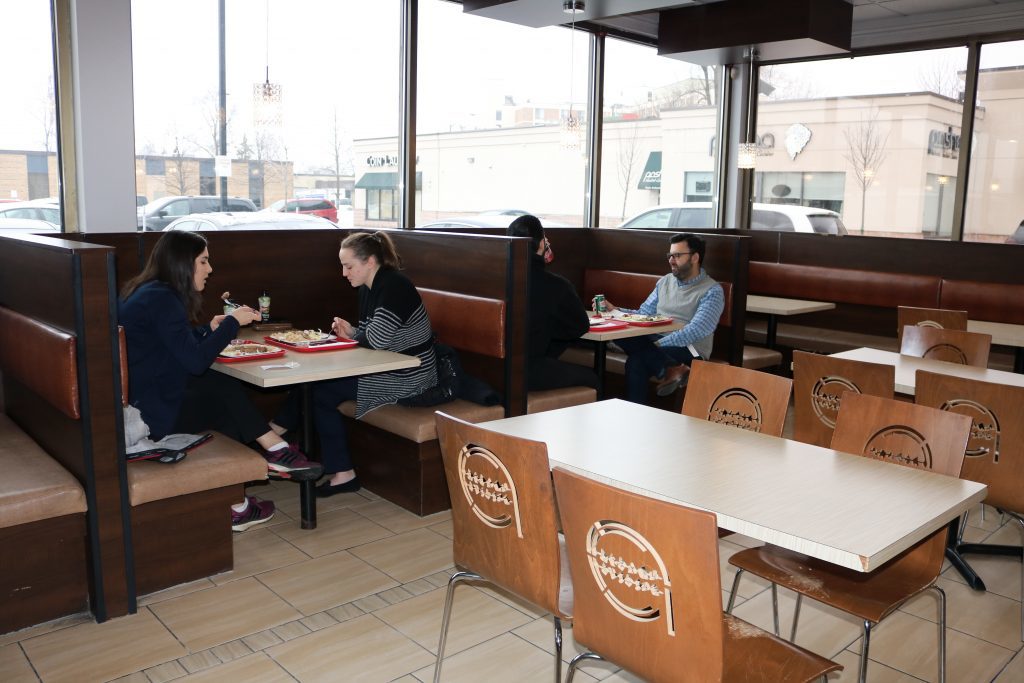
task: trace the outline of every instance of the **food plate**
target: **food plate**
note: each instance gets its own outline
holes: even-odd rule
[[[318,329],[314,330],[311,329],[301,330],[290,329],[285,331],[275,332],[266,338],[269,341],[282,342],[291,346],[298,346],[307,345],[313,342],[319,342],[334,338],[333,336]]]
[[[328,335],[328,338],[320,341],[309,341],[302,343],[295,344],[276,339],[271,335],[263,338],[269,344],[302,353],[311,353],[325,351],[331,351],[352,348],[358,346],[358,341],[350,339],[334,337],[333,335]]]
[[[233,340],[219,355],[215,360],[222,363],[231,363],[265,359],[283,356],[285,353],[283,349],[248,340]]]
[[[672,323],[672,319],[666,316],[650,316],[635,314],[623,314],[618,319],[630,325],[643,327],[660,326]]]

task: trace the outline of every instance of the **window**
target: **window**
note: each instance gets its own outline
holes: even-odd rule
[[[785,231],[792,232],[796,230],[792,220],[784,213],[768,210],[763,210],[755,208],[752,213],[751,224],[751,229],[756,230],[766,230]]]
[[[338,202],[354,184],[357,158],[354,140],[394,138],[398,129],[398,84],[399,0],[359,3],[316,0],[249,2],[225,2],[227,154],[233,161],[227,183],[227,195],[248,198],[261,207],[296,197],[298,171],[331,179],[326,198]],[[153,197],[186,194],[220,194],[221,181],[213,164],[221,145],[219,124],[218,3],[212,0],[184,0],[178,3],[131,0],[135,107],[136,177],[137,194]],[[365,223],[365,192],[354,192],[354,224]],[[166,163],[167,175],[150,175],[148,158]],[[187,47],[168,47],[184,40]]]
[[[417,194],[417,224],[480,214],[484,211],[514,207],[536,215],[546,224],[582,225],[586,176],[584,123],[572,134],[561,127],[562,111],[583,119],[585,111],[589,34],[560,27],[532,28],[463,13],[460,4],[437,0],[420,0],[419,22],[417,140],[418,172],[422,173],[422,189]],[[357,161],[390,153],[383,140],[357,141]],[[365,172],[397,169],[357,168],[357,179]],[[509,49],[527,44],[530,49]]]
[[[1024,195],[1021,191],[1024,174],[1024,132],[1021,128],[1021,111],[1024,106],[1024,41],[981,45],[974,128],[964,219],[964,240],[1004,242],[1012,240],[1014,232],[1024,219]],[[954,187],[951,183],[944,190],[949,195]]]
[[[50,195],[49,186],[49,154],[30,153],[25,155],[26,159],[27,176],[29,193],[29,199],[45,198]]]
[[[161,158],[153,158],[147,157],[145,160],[145,174],[151,176],[162,176],[166,174],[166,170],[165,159]]]
[[[189,200],[185,199],[173,201],[165,205],[161,212],[168,217],[178,217],[187,215],[193,212]]]
[[[764,66],[760,69],[761,91],[757,104],[758,137],[762,150],[755,179],[754,201],[827,209],[840,212],[844,223],[852,232],[882,236],[917,237],[949,237],[953,209],[945,207],[954,195],[967,47]],[[944,177],[950,184],[942,188],[937,180]]]
[[[689,227],[714,227],[715,170],[714,139],[718,114],[719,68],[705,68],[657,55],[654,48],[640,46],[608,37],[606,41],[601,200],[599,226],[617,226],[629,216],[664,203],[707,202],[707,207],[684,209],[677,218]]]

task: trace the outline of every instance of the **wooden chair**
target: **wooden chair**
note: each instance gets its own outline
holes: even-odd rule
[[[695,360],[692,364],[681,414],[713,422],[727,424],[752,431],[781,437],[792,386],[792,380],[763,372],[717,363]]]
[[[885,398],[894,398],[895,366],[839,358],[793,350],[794,432],[793,438],[798,441],[828,447],[831,443],[836,417],[840,407],[843,393],[850,392],[879,396]]]
[[[943,527],[873,572],[865,574],[770,545],[742,551],[732,556],[729,562],[739,569],[734,581],[727,608],[731,612],[741,576],[745,570],[772,582],[773,598],[778,584],[798,593],[790,641],[795,639],[801,601],[804,595],[863,619],[863,641],[858,681],[865,682],[872,627],[913,597],[928,589],[935,590],[939,598],[939,682],[945,682],[945,594],[935,583],[941,569],[945,551],[946,531]],[[847,392],[840,409],[832,444],[833,449],[884,460],[905,466],[917,467],[954,477],[959,475],[970,431],[970,420],[963,416],[905,402]],[[777,611],[774,622],[778,630]]]
[[[930,327],[940,329],[967,331],[968,314],[966,310],[939,309],[903,306],[899,306],[897,310],[898,318],[898,340],[902,341],[903,328],[908,325],[913,326]]]
[[[561,683],[562,620],[572,618],[572,587],[563,561],[546,444],[492,432],[437,411],[436,423],[452,506],[454,561],[459,570],[449,580],[444,609],[434,677],[435,683],[439,682],[455,587],[461,581],[486,581],[509,591],[554,615],[555,681]]]
[[[929,327],[907,326],[903,331],[900,354],[979,367],[987,367],[992,335],[956,330],[948,330]]]
[[[790,682],[815,680],[843,667],[775,637],[746,622],[722,612],[715,514],[632,494],[555,467],[553,474],[575,593],[573,633],[576,643],[588,649],[571,660],[565,683],[571,683],[578,665],[586,659],[605,659],[650,682],[756,681]]]
[[[1024,388],[985,382],[918,370],[916,374],[916,400],[918,404],[967,415],[972,418],[971,436],[961,472],[961,478],[986,484],[989,489],[985,502],[1003,511],[1024,528]],[[990,544],[956,544],[955,552],[1003,555],[1022,558],[1022,547]],[[1022,640],[1024,640],[1024,604],[1022,604]],[[1024,568],[1022,568],[1021,581],[1024,596]]]

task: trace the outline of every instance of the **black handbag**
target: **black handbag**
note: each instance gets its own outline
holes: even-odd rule
[[[452,347],[438,343],[434,344],[438,380],[436,385],[414,396],[402,398],[397,401],[399,405],[410,407],[428,407],[438,405],[452,401],[458,396],[462,371],[461,365],[457,354]]]

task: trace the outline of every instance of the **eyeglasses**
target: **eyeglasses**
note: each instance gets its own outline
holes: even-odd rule
[[[685,257],[693,254],[695,252],[670,252],[666,254],[666,255],[669,260],[673,260]]]

